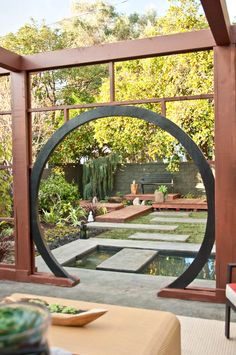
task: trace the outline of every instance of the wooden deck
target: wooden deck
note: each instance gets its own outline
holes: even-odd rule
[[[156,203],[154,194],[128,194],[124,196],[127,200],[131,200],[131,201],[138,197],[141,201],[146,200],[153,201],[152,206],[155,209],[165,209],[182,210],[180,209],[189,210],[195,210],[193,211],[202,210],[207,210],[207,204],[205,200],[201,199],[188,199],[178,198],[181,196],[177,193],[172,193],[174,194],[168,194],[167,197],[166,201],[162,203]]]
[[[155,201],[155,195],[153,194],[128,194],[124,196],[125,199],[133,201],[132,200],[136,199],[134,198],[139,198],[141,201],[145,200],[145,201],[149,200],[151,201]],[[167,201],[171,201],[180,197],[180,194],[178,193],[171,193],[167,195]]]
[[[152,206],[137,206],[131,205],[133,206],[128,206],[122,209],[111,212],[104,215],[97,216],[95,219],[96,222],[103,222],[122,223],[128,221],[141,215],[143,215],[147,213],[152,211]]]
[[[154,209],[172,209],[177,210],[177,211],[181,209],[188,210],[195,210],[193,211],[201,210],[206,210],[208,209],[206,201],[201,199],[177,199],[170,201],[166,201],[162,203],[155,203],[155,201],[152,205]]]

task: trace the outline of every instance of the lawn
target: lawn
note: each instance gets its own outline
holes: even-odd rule
[[[191,235],[187,242],[190,243],[201,243],[203,239],[205,230],[205,224],[196,224],[178,223],[176,231],[161,231],[161,233],[165,234],[184,234]],[[155,234],[155,231],[151,230],[150,231],[146,230],[141,230],[128,229],[130,230],[124,229],[112,229],[96,236],[99,238],[122,239],[128,239],[128,237],[135,233],[140,232],[152,233]],[[157,224],[157,223],[150,220],[153,219],[153,215],[150,214],[137,218],[127,223],[146,224]],[[207,218],[207,212],[191,212],[189,216],[192,218]],[[158,224],[171,224],[172,223],[158,222]]]

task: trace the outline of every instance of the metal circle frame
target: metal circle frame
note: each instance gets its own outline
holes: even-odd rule
[[[138,107],[122,106],[110,106],[99,108],[83,113],[68,121],[54,133],[44,146],[39,153],[33,168],[31,176],[30,192],[31,202],[31,230],[33,238],[39,252],[46,263],[55,276],[74,279],[58,262],[52,254],[44,240],[43,232],[40,227],[38,207],[38,197],[40,181],[42,176],[43,170],[50,156],[62,140],[70,133],[77,128],[94,120],[107,117],[113,117],[122,116],[142,119],[156,125],[174,137],[181,143],[193,160],[201,175],[205,187],[208,207],[208,215],[204,239],[198,252],[195,258],[186,271],[166,287],[173,288],[184,288],[190,284],[196,277],[209,258],[215,239],[214,190],[214,177],[209,165],[201,151],[191,138],[180,128],[174,123],[168,119],[158,114],[146,109]]]

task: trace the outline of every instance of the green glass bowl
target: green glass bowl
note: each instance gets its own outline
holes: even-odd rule
[[[0,354],[13,354],[18,352],[23,354],[24,350],[28,352],[29,349],[35,349],[41,347],[46,346],[47,342],[46,337],[48,328],[51,321],[51,317],[49,311],[44,306],[28,303],[15,302],[15,303],[0,305]]]

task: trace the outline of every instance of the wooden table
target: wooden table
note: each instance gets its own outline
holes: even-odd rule
[[[48,337],[50,346],[59,347],[72,352],[73,354],[86,355],[181,355],[180,332],[180,325],[176,316],[168,312],[165,312],[117,306],[64,299],[24,294],[14,294],[14,296],[21,297],[28,297],[44,299],[46,302],[73,306],[80,309],[103,308],[108,309],[108,312],[100,318],[89,324],[83,327],[75,327],[51,326]]]

